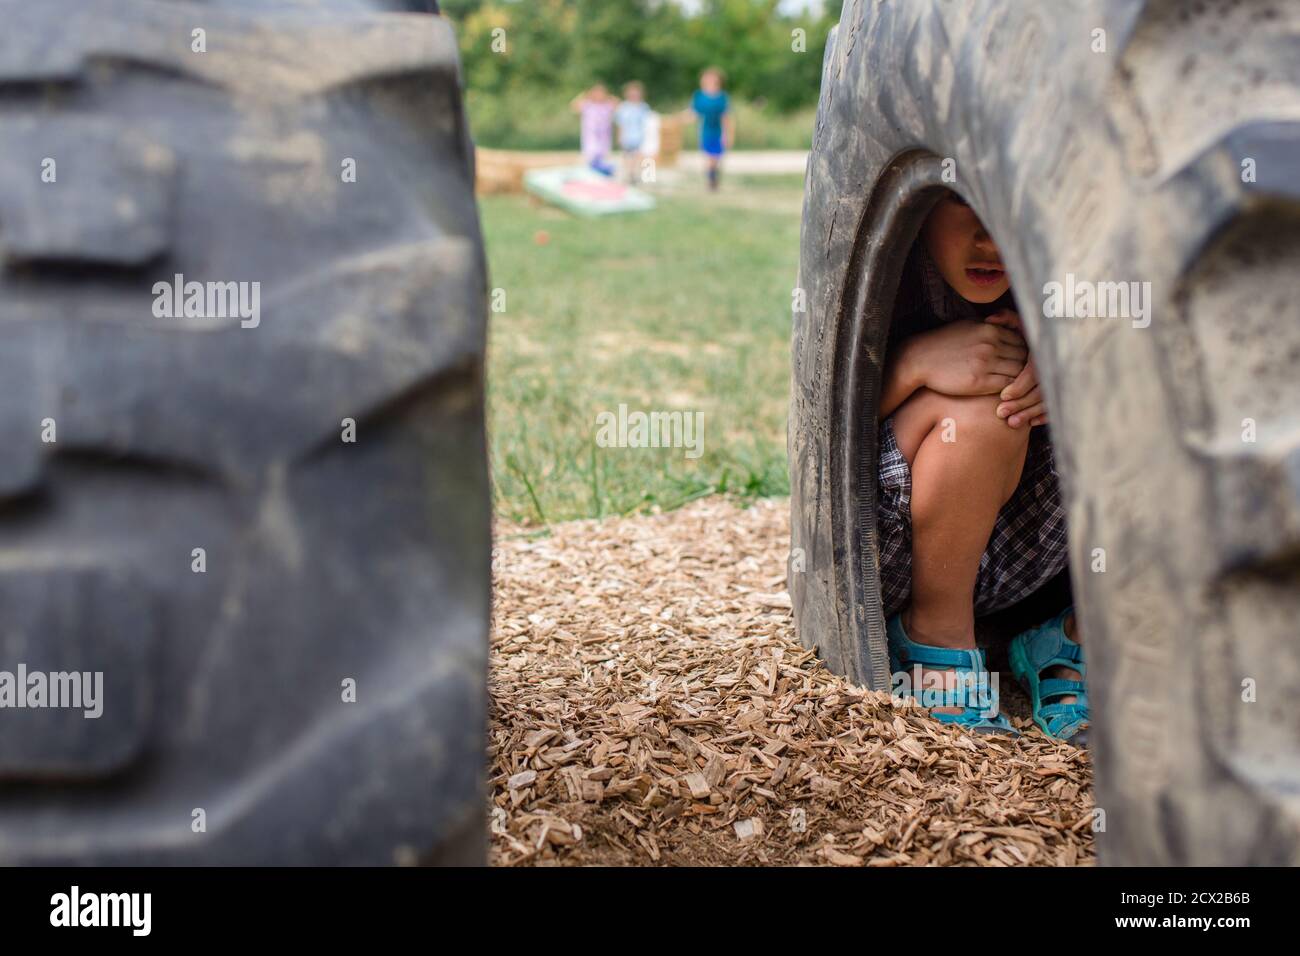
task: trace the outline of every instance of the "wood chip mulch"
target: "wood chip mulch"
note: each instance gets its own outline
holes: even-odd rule
[[[744,510],[726,499],[708,499],[668,514],[561,524],[541,533],[499,523],[495,556],[495,616],[490,667],[491,859],[495,865],[1076,865],[1093,863],[1091,768],[1087,753],[1051,740],[1019,718],[1020,740],[973,737],[939,724],[914,705],[854,686],[826,670],[795,638],[785,583],[788,548],[788,501],[761,501]]]

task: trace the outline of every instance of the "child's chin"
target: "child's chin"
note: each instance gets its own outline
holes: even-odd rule
[[[1009,282],[1003,281],[990,286],[983,286],[964,281],[959,293],[968,301],[975,304],[988,304],[994,302],[1004,294],[1009,287]]]

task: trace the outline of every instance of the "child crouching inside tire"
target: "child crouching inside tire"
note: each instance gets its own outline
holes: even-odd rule
[[[936,718],[981,733],[1016,733],[997,705],[996,685],[975,642],[975,617],[1016,604],[1056,575],[1067,562],[1066,528],[1041,391],[999,251],[973,210],[956,193],[948,193],[931,212],[906,265],[889,337],[879,409],[878,535],[882,594],[895,687],[911,693],[942,686],[942,693],[923,696]],[[1029,691],[1035,723],[1051,736],[1084,746],[1088,721],[1084,660],[1071,607],[1014,638],[1009,651],[1012,671]]]

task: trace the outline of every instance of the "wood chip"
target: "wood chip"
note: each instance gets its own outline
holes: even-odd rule
[[[858,856],[840,851],[832,847],[826,847],[822,852],[826,859],[835,866],[863,866],[863,859]]]
[[[736,835],[742,843],[761,837],[764,832],[762,818],[754,817],[743,820],[737,820],[733,825]]]
[[[531,786],[537,780],[537,772],[533,770],[525,770],[510,777],[508,783],[509,790],[517,790]]]
[[[691,796],[697,799],[702,799],[708,797],[711,791],[711,787],[702,773],[695,772],[688,775],[685,779],[686,784],[690,790]]]

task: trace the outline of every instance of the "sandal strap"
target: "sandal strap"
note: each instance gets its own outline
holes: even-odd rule
[[[1071,640],[1063,634],[1062,644],[1058,652],[1058,657],[1065,659],[1062,663],[1083,663],[1083,649],[1079,644]]]
[[[937,668],[953,668],[965,670],[984,671],[983,652],[979,649],[958,649],[919,644],[909,639],[900,649],[900,659],[905,663]]]
[[[965,712],[981,715],[988,713],[997,713],[998,699],[991,689],[986,675],[976,675],[967,671],[958,671],[957,687],[931,688],[921,687],[919,693],[914,689],[912,693],[924,707],[962,707]]]
[[[1082,646],[1070,639],[1065,633],[1064,622],[1072,611],[1072,605],[1044,623],[1023,633],[1021,639],[1030,664],[1039,675],[1053,666],[1061,666],[1076,670],[1086,677],[1086,665]]]
[[[1090,718],[1087,706],[1076,703],[1069,704],[1050,704],[1040,707],[1039,716],[1048,726],[1053,736],[1068,738],[1083,725],[1088,723]]]
[[[1086,684],[1080,681],[1054,678],[1047,678],[1039,681],[1039,689],[1040,699],[1045,702],[1049,699],[1071,695],[1080,696],[1086,694]]]
[[[984,717],[976,710],[969,709],[959,714],[933,713],[931,716],[943,723],[954,724],[975,732],[995,732],[1015,735],[1017,733],[1005,715],[999,713],[991,717]]]
[[[1044,716],[1079,716],[1088,717],[1088,705],[1076,701],[1067,704],[1059,703],[1046,704],[1041,707],[1039,712]]]

